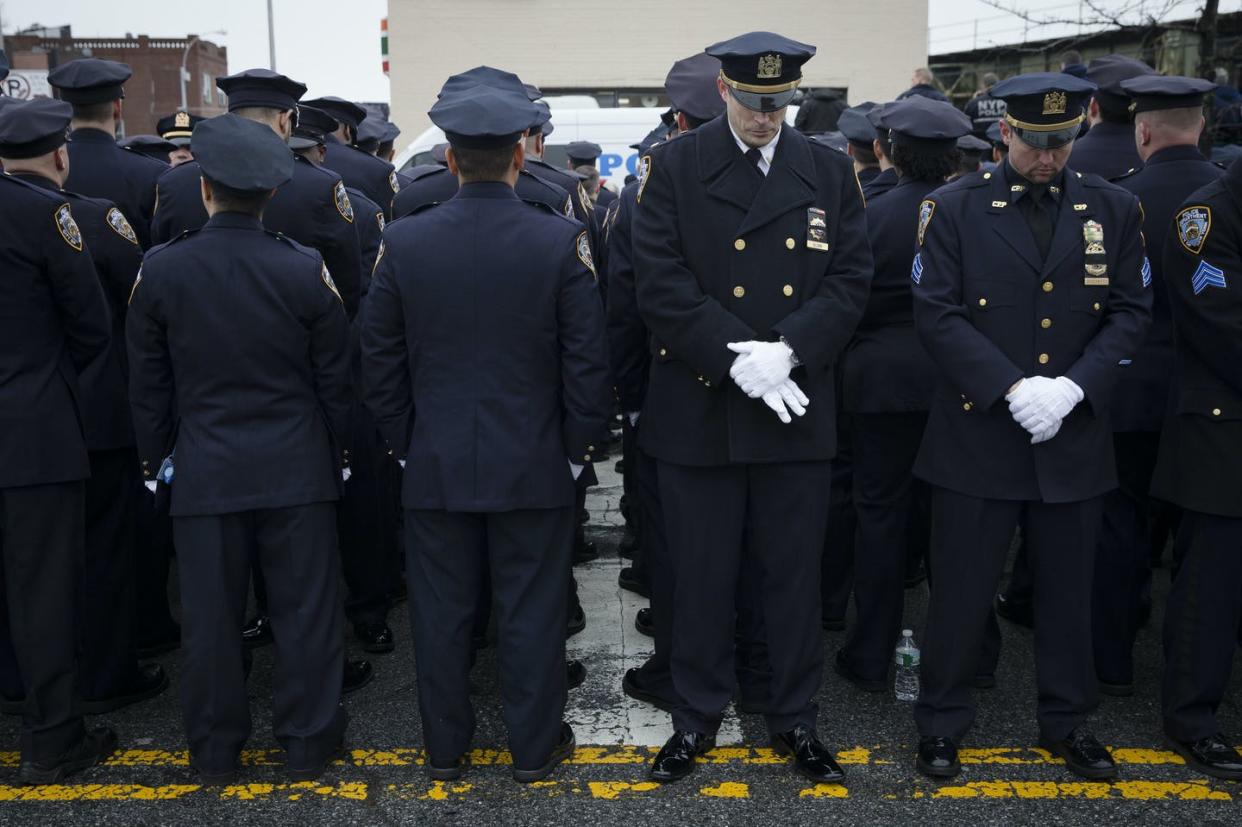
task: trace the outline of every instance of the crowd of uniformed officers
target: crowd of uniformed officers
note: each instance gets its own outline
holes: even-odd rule
[[[1242,171],[1217,168],[1199,152],[1206,80],[1161,76],[1139,61],[1115,55],[991,83],[963,114],[938,93],[925,69],[896,101],[834,108],[826,128],[813,128],[812,106],[841,102],[808,94],[802,132],[785,123],[814,47],[769,32],[748,32],[673,64],[665,83],[671,109],[638,148],[636,176],[617,194],[598,188],[597,145],[571,143],[567,170],[542,160],[552,115],[538,88],[486,65],[449,77],[428,115],[448,138],[435,164],[393,169],[394,126],[336,96],[304,101],[305,85],[263,68],[216,79],[230,112],[207,120],[179,112],[160,123],[161,136],[116,143],[128,66],[77,59],[49,73],[60,99],[0,100],[0,577],[0,702],[22,718],[20,781],[53,784],[115,751],[117,735],[83,720],[160,694],[169,678],[149,657],[181,648],[180,699],[192,766],[206,784],[235,781],[251,725],[246,688],[253,646],[274,643],[273,729],[292,779],[315,780],[343,752],[349,718],[341,696],[371,679],[370,663],[345,660],[346,620],[365,652],[391,652],[390,607],[408,596],[426,771],[440,781],[466,773],[475,725],[468,674],[494,623],[514,779],[543,780],[576,748],[564,705],[586,670],[566,657],[565,639],[586,626],[571,567],[596,553],[582,534],[583,495],[621,426],[627,523],[620,585],[651,598],[634,622],[654,639],[654,655],[625,674],[622,692],[671,713],[673,733],[649,767],[655,781],[677,781],[710,749],[729,703],[764,718],[774,746],[806,778],[833,783],[845,775],[818,733],[825,629],[843,629],[850,593],[857,609],[832,667],[859,691],[887,692],[907,586],[928,582],[916,767],[933,778],[956,776],[979,691],[995,686],[1000,616],[1034,628],[1039,743],[1082,778],[1115,778],[1115,761],[1087,725],[1101,694],[1132,694],[1134,638],[1151,613],[1151,564],[1173,537],[1174,577],[1164,613],[1162,716],[1166,740],[1198,772],[1242,780],[1242,759],[1217,722],[1242,621]],[[168,607],[169,567],[176,558],[180,624]],[[996,594],[1013,545],[1019,546],[1008,590]]]

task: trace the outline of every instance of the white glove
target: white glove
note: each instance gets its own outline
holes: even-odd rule
[[[809,404],[809,399],[796,383],[791,379],[787,378],[775,388],[763,394],[761,398],[764,403],[775,412],[783,423],[788,424],[792,421],[790,411],[800,417],[804,415]]]
[[[351,468],[346,467],[342,469],[342,478],[343,482],[347,482],[350,478],[351,474]]]
[[[573,479],[576,481],[583,471],[585,466],[580,464],[576,464],[570,460],[568,463]]]
[[[641,411],[634,411],[632,412],[628,412],[626,415],[631,426],[631,427],[635,427],[640,417]]]
[[[1059,420],[1049,429],[1041,430],[1033,435],[1031,443],[1036,444],[1050,440],[1058,433],[1061,426],[1061,420]]]
[[[1084,397],[1083,390],[1067,377],[1048,378],[1036,376],[1024,380],[1006,396],[1012,416],[1018,424],[1034,436],[1043,436],[1032,442],[1041,442],[1051,438],[1059,429],[1061,422]]]
[[[398,459],[397,461],[401,469],[405,470],[404,469],[406,466],[406,460],[402,459]]]
[[[728,349],[739,354],[730,368],[730,375],[742,391],[752,398],[758,398],[774,390],[787,379],[794,364],[793,352],[789,346],[782,342],[747,341],[727,344]]]
[[[146,489],[152,493],[155,493],[157,488],[157,481],[152,480],[144,482]]]

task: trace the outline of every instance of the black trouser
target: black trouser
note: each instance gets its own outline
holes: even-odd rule
[[[748,569],[762,613],[772,675],[765,718],[770,732],[783,732],[800,723],[815,725],[817,710],[814,700],[822,678],[819,577],[827,512],[824,491],[830,483],[830,463],[814,462],[695,467],[660,462],[658,473],[675,581],[671,667],[675,687],[683,702],[672,715],[676,729],[715,733],[735,687],[734,657],[738,586]]]
[[[1242,613],[1242,519],[1223,517],[1185,510],[1182,515],[1177,541],[1181,563],[1166,603],[1164,633],[1164,670],[1162,686],[1163,730],[1178,741],[1193,741],[1220,733],[1216,712],[1227,691]]]
[[[362,405],[356,405],[353,417],[353,445],[350,464],[351,476],[345,485],[338,512],[338,531],[344,577],[347,587],[344,615],[353,624],[386,622],[391,605],[392,588],[398,573],[392,564],[396,554],[397,521],[391,498],[384,493],[391,482],[389,478],[399,467],[386,452],[371,416]]]
[[[1130,684],[1133,679],[1133,645],[1141,621],[1143,597],[1150,580],[1151,541],[1152,530],[1149,512],[1150,502],[1149,493],[1156,460],[1160,433],[1128,432],[1114,434],[1114,446],[1120,487],[1104,496],[1102,524],[1096,554],[1093,596],[1092,628],[1096,673],[1100,681],[1112,684]]]
[[[176,637],[176,624],[171,614],[168,593],[169,575],[174,554],[171,522],[166,501],[157,507],[156,497],[141,487],[136,496],[136,533],[134,549],[134,581],[135,585],[134,614],[135,643],[139,648]]]
[[[630,424],[628,415],[624,415],[622,423],[622,460],[624,464],[623,481],[623,490],[627,506],[625,518],[628,529],[640,540],[631,564],[636,575],[651,588],[652,584],[652,573],[647,551],[643,548],[642,539],[644,529],[641,523],[645,515],[639,501],[643,495],[640,487],[638,464],[643,461],[639,456],[637,428]]]
[[[650,578],[651,588],[650,604],[654,621],[654,654],[641,666],[639,679],[643,688],[657,694],[670,703],[676,703],[677,697],[672,681],[670,662],[674,601],[674,570],[668,547],[664,514],[659,488],[658,462],[636,446],[627,461],[626,471],[633,474],[632,496],[629,501],[631,510],[638,510],[639,542]]]
[[[828,516],[824,539],[821,572],[821,596],[823,620],[844,620],[853,584],[853,573],[856,533],[856,517],[853,496],[853,448],[849,414],[838,411],[837,422],[837,455],[831,462],[831,479],[827,499]]]
[[[14,698],[26,693],[20,742],[21,760],[51,762],[81,740],[84,734],[76,654],[78,640],[76,594],[83,559],[84,539],[84,484],[80,481],[65,483],[0,489],[0,559],[5,611],[0,612],[0,668],[5,694]]]
[[[1037,716],[1041,735],[1057,741],[1084,720],[1097,692],[1090,638],[1090,602],[1094,555],[1100,515],[1099,498],[1064,504],[983,499],[933,487],[932,564],[934,579],[922,652],[921,693],[914,715],[921,736],[944,736],[960,741],[974,721],[975,707],[970,686],[980,662],[980,649],[1014,530],[1025,514],[1026,543],[1034,587],[1036,681],[1038,689]]]
[[[857,414],[852,417],[853,449],[853,497],[857,518],[857,535],[854,564],[854,590],[857,616],[840,656],[866,680],[885,681],[901,631],[904,605],[904,581],[910,556],[911,530],[915,522],[916,500],[929,498],[928,486],[911,475],[927,419],[926,412]],[[920,549],[926,545],[926,540],[918,543]]]
[[[469,694],[471,639],[484,570],[490,571],[498,619],[498,652],[503,713],[515,768],[532,769],[543,764],[558,741],[567,695],[565,660],[566,595],[570,548],[577,511],[567,508],[489,513],[455,513],[433,510],[407,510],[405,518],[410,619],[413,635],[421,718],[428,759],[436,765],[447,766],[469,750],[476,722]]]
[[[348,718],[340,702],[344,656],[343,623],[339,595],[340,561],[336,544],[336,503],[327,503],[218,515],[173,517],[183,606],[181,694],[183,717],[193,764],[206,772],[232,770],[252,728],[243,670],[243,645],[238,633],[244,620],[248,579],[253,559],[264,572],[276,652],[276,669],[273,693],[273,728],[276,739],[287,752],[287,765],[293,769],[312,768],[323,762],[340,744]]]
[[[123,694],[132,687],[137,674],[137,659],[133,629],[135,588],[133,568],[137,502],[142,485],[135,448],[123,448],[118,450],[90,452],[91,477],[85,483],[85,553],[81,579],[80,672],[81,695],[86,699],[108,699]]]

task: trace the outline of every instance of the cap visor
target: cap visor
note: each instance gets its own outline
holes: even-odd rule
[[[788,106],[796,94],[797,88],[771,94],[754,93],[738,90],[726,85],[731,96],[744,107],[753,111],[764,112],[772,112]]]
[[[1011,126],[1013,133],[1024,143],[1036,149],[1054,149],[1062,147],[1071,142],[1077,137],[1080,126],[1076,123],[1074,126],[1063,130],[1047,131],[1041,131],[1029,130]]]
[[[288,141],[289,147],[294,150],[303,150],[320,145],[323,142],[310,138],[298,136],[293,136]]]

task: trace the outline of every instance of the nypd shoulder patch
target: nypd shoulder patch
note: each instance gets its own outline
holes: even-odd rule
[[[576,243],[577,254],[582,263],[588,268],[594,277],[598,278],[595,269],[586,230],[580,232],[577,238]]]
[[[56,210],[54,217],[57,229],[65,242],[76,251],[81,252],[83,248],[83,238],[80,230],[73,217],[69,204],[65,203]]]
[[[354,218],[354,212],[343,182],[337,181],[334,186],[333,195],[336,208],[342,217],[349,222],[353,224]]]
[[[389,183],[390,187],[395,194],[400,191],[400,182],[395,170],[389,173]]]
[[[912,282],[916,285],[920,285],[923,271],[923,266],[921,260],[921,253],[915,255],[912,263],[911,278]]]
[[[122,212],[118,208],[112,207],[106,212],[106,220],[108,224],[116,233],[129,242],[135,245],[139,244],[136,234]]]
[[[572,218],[573,216],[573,205],[572,198],[567,195],[562,209],[564,216]]]
[[[325,263],[321,265],[321,279],[324,283],[340,301],[343,301],[335,284]]]
[[[142,280],[142,269],[140,265],[138,272],[132,285],[127,304],[132,304],[133,299],[137,289]]]
[[[638,170],[638,176],[639,186],[636,195],[636,201],[640,203],[646,185],[649,180],[652,167],[652,162],[650,154],[641,157],[639,161]]]
[[[1213,287],[1223,289],[1228,289],[1224,271],[1212,265],[1205,260],[1201,260],[1191,278],[1193,293],[1198,295],[1208,288]]]
[[[923,244],[925,232],[934,214],[936,206],[935,202],[930,200],[925,200],[920,204],[919,211],[919,218],[917,234],[917,241],[920,248]]]
[[[1211,228],[1212,218],[1210,206],[1202,205],[1194,205],[1183,209],[1176,215],[1175,222],[1180,243],[1190,253],[1197,254],[1201,251]]]

